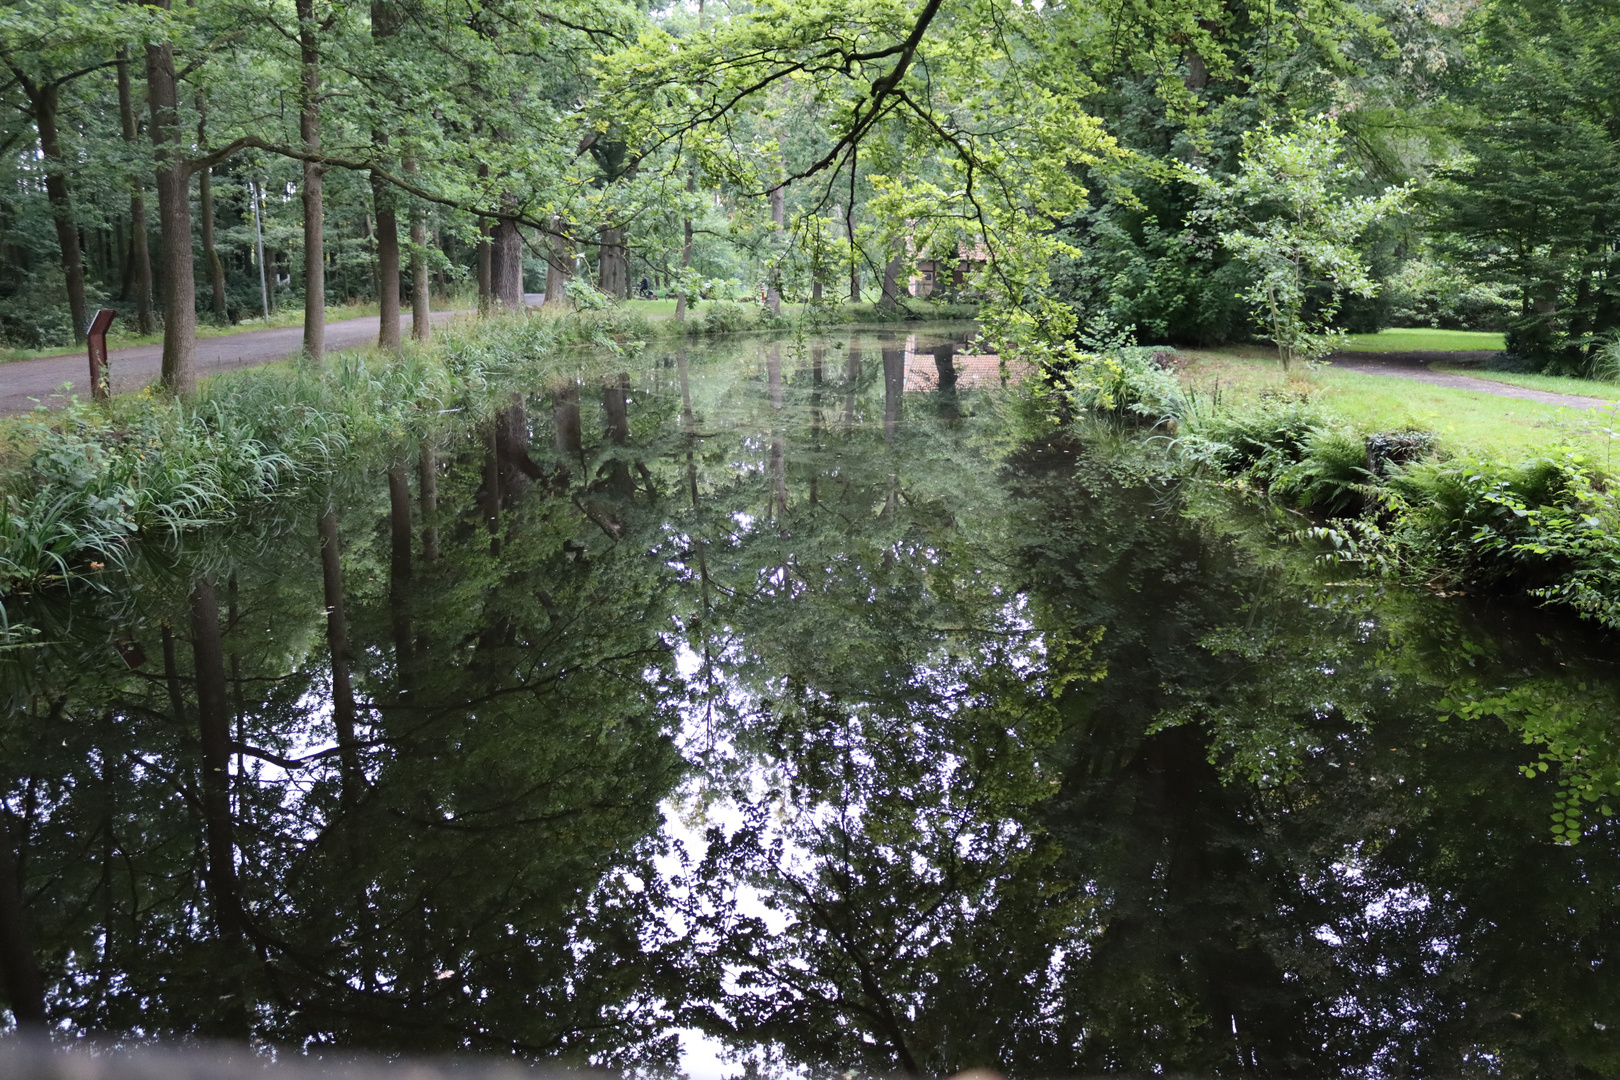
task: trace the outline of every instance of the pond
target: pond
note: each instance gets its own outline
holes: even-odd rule
[[[291,1047],[515,1054],[659,1074],[847,1076],[994,1068],[1014,1076],[1253,1073],[1282,1076],[1614,1075],[1620,1068],[1620,978],[1608,960],[1620,934],[1620,835],[1591,785],[1609,784],[1616,681],[1611,644],[1533,610],[1403,588],[1281,542],[1275,519],[1215,484],[1178,478],[1140,432],[1039,430],[957,326],[647,350],[608,378],[552,382],[389,463],[361,464],[234,527],[144,549],[115,583],[35,601],[43,644],[8,657],[0,778],[18,888],[37,972],[7,952],[11,1001],[42,992],[62,1032],[248,1039]]]

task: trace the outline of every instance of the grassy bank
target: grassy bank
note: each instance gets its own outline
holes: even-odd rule
[[[136,540],[162,540],[198,528],[233,521],[267,501],[292,495],[318,483],[340,463],[387,461],[442,431],[454,416],[462,422],[503,404],[512,390],[554,377],[586,375],[614,361],[615,351],[584,352],[568,348],[581,329],[569,320],[515,318],[459,322],[437,333],[434,344],[393,357],[375,352],[334,354],[320,370],[294,363],[232,373],[206,380],[196,398],[175,401],[148,390],[116,397],[106,405],[83,403],[0,421],[0,648],[26,646],[31,632],[14,621],[4,602],[19,593],[54,587],[91,587],[128,560]]]
[[[1232,358],[1165,366],[1150,350],[1126,350],[1114,355],[1081,357],[1065,370],[1049,372],[1033,403],[1058,423],[1109,416],[1157,441],[1181,469],[1292,510],[1283,540],[1306,544],[1344,571],[1386,576],[1446,591],[1517,596],[1562,608],[1620,630],[1620,506],[1612,413],[1580,414],[1550,406],[1326,369],[1290,372]]]
[[[1178,355],[1177,379],[1193,400],[1207,401],[1219,395],[1223,405],[1240,409],[1264,398],[1305,397],[1342,420],[1364,430],[1424,430],[1433,433],[1442,445],[1463,451],[1511,454],[1555,443],[1579,448],[1601,462],[1613,451],[1615,468],[1620,470],[1620,447],[1612,448],[1607,429],[1615,426],[1613,417],[1586,410],[1443,387],[1412,380],[1355,372],[1329,366],[1297,366],[1286,374],[1273,356],[1256,349],[1243,354],[1227,349],[1220,352],[1189,351]],[[1534,389],[1603,398],[1620,388],[1586,380],[1523,376]]]

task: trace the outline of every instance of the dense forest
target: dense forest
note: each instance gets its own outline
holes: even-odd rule
[[[993,301],[989,327],[1011,340],[1200,344],[1259,339],[1311,356],[1335,330],[1411,326],[1506,330],[1510,361],[1534,370],[1602,375],[1620,319],[1620,11],[1604,0],[1327,0],[1056,4],[820,0],[814,3],[645,8],[630,0],[512,2],[199,0],[183,5],[27,0],[0,13],[5,103],[0,186],[0,339],[13,350],[72,344],[97,306],[116,307],[131,330],[164,333],[166,384],[189,390],[197,321],[228,324],[305,308],[305,350],[318,359],[327,305],[375,303],[382,347],[398,346],[402,307],[422,338],[430,305],[514,309],[535,293],[554,303],[608,303],[635,293],[829,305],[927,292]]]

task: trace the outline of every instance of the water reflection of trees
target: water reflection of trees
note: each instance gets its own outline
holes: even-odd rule
[[[1544,820],[1560,776],[1521,777],[1538,752],[1497,719],[1440,722],[1435,700],[1459,687],[1512,682],[1523,669],[1591,702],[1609,676],[1557,633],[1513,633],[1438,602],[1322,582],[1238,536],[1237,521],[1102,444],[998,445],[992,404],[951,386],[952,347],[925,339],[942,391],[904,396],[903,340],[870,333],[857,341],[670,355],[630,375],[598,371],[515,399],[499,414],[352,474],[227,536],[144,555],[127,583],[41,609],[48,645],[9,667],[0,759],[8,835],[0,872],[5,988],[16,1017],[146,1034],[208,1034],[419,1051],[465,1048],[658,1067],[673,1062],[672,1026],[702,1027],[759,1067],[929,1073],[987,1064],[1024,1076],[1111,1071],[1292,1074],[1613,1072],[1616,990],[1604,966],[1613,932],[1614,836],[1596,828],[1574,849],[1549,844]],[[663,806],[699,825],[684,862],[666,849]]]

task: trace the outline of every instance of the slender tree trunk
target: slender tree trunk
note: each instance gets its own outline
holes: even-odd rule
[[[435,448],[429,443],[423,442],[420,452],[418,466],[418,482],[422,529],[422,558],[424,562],[436,561],[439,556],[439,543],[437,523],[437,465]]]
[[[377,233],[377,284],[379,307],[379,348],[397,352],[402,346],[400,324],[401,262],[398,231],[397,194],[392,185],[373,174],[371,182]],[[399,22],[397,5],[389,0],[372,0],[370,7],[371,32],[374,46],[380,53],[398,32]],[[389,144],[389,134],[374,127],[372,137],[375,150],[380,155]]]
[[[383,349],[396,352],[402,349],[400,288],[401,282],[401,264],[395,191],[391,185],[373,175],[371,182],[376,220],[379,317],[378,346]]]
[[[688,305],[687,287],[685,283],[685,272],[690,270],[693,244],[693,226],[691,217],[685,217],[683,221],[683,239],[681,268],[683,272],[681,289],[678,294],[675,315],[676,321],[684,321],[687,315]],[[686,184],[686,190],[689,196],[695,193],[695,169],[689,169]]]
[[[845,214],[845,223],[850,255],[849,260],[849,298],[852,303],[859,303],[861,299],[860,275],[856,244],[855,212],[853,202],[853,193],[854,185],[852,176],[851,185],[851,203]]]
[[[885,266],[883,278],[880,305],[884,310],[893,311],[898,308],[900,294],[898,280],[904,261],[903,251],[897,241],[894,253]]]
[[[30,100],[37,128],[46,175],[46,191],[55,227],[68,297],[74,343],[83,343],[87,327],[87,310],[85,290],[85,271],[79,231],[75,222],[69,184],[68,167],[61,148],[57,124],[59,103],[58,88],[55,84],[36,85],[33,81],[19,81]]]
[[[302,185],[305,279],[303,350],[310,360],[318,364],[324,360],[325,301],[325,277],[323,167],[314,161],[306,159],[302,166]],[[296,0],[295,5],[299,22],[300,67],[300,135],[305,152],[312,155],[320,153],[321,145],[319,30],[313,0]]]
[[[412,312],[412,339],[424,344],[431,340],[431,302],[430,277],[426,255],[427,237],[426,210],[420,206],[413,206],[411,213],[410,237],[411,247],[410,265],[412,280],[411,306]],[[418,168],[413,154],[405,160],[406,175],[415,176]]]
[[[570,224],[562,218],[554,216],[551,221],[552,231],[547,240],[548,257],[545,299],[546,304],[564,304],[568,301],[567,284],[573,275],[574,257],[572,244],[569,234]]]
[[[211,182],[211,168],[203,168],[198,172],[199,194],[198,198],[203,254],[211,286],[212,310],[216,320],[222,323],[227,319],[227,310],[224,269],[216,251],[214,229],[214,209]],[[198,145],[206,152],[208,145],[206,122],[207,117],[206,100],[200,93],[196,102],[199,115],[198,130]]]
[[[363,779],[358,756],[356,732],[357,709],[351,681],[350,656],[340,558],[340,543],[335,506],[329,498],[317,520],[327,620],[327,638],[330,656],[333,720],[339,752],[342,804],[350,807],[357,801]]]
[[[4,988],[8,1005],[19,1026],[25,1029],[44,1029],[46,1014],[44,980],[34,951],[19,873],[21,840],[14,844],[5,827],[5,818],[0,816],[0,983]]]
[[[164,343],[161,374],[162,385],[171,393],[188,397],[196,391],[195,351],[196,343],[195,284],[192,260],[192,233],[189,188],[190,165],[185,157],[178,111],[178,82],[171,43],[166,41],[146,46],[147,83],[155,157],[161,243],[160,276],[164,284]],[[168,10],[170,0],[161,0],[153,5]]]
[[[767,284],[766,304],[773,313],[780,314],[782,301],[781,292],[781,272],[779,266],[774,265],[768,270],[769,278]],[[785,189],[781,186],[776,186],[769,191],[769,205],[773,224],[778,232],[785,230]]]
[[[215,246],[214,223],[214,206],[211,188],[211,167],[199,170],[199,203],[201,222],[201,237],[204,259],[209,272],[213,315],[222,323],[228,319],[225,272]]]
[[[476,249],[476,262],[478,293],[478,309],[481,314],[487,314],[493,309],[493,246],[490,239],[492,228],[488,219],[481,219],[479,225],[479,239]]]

